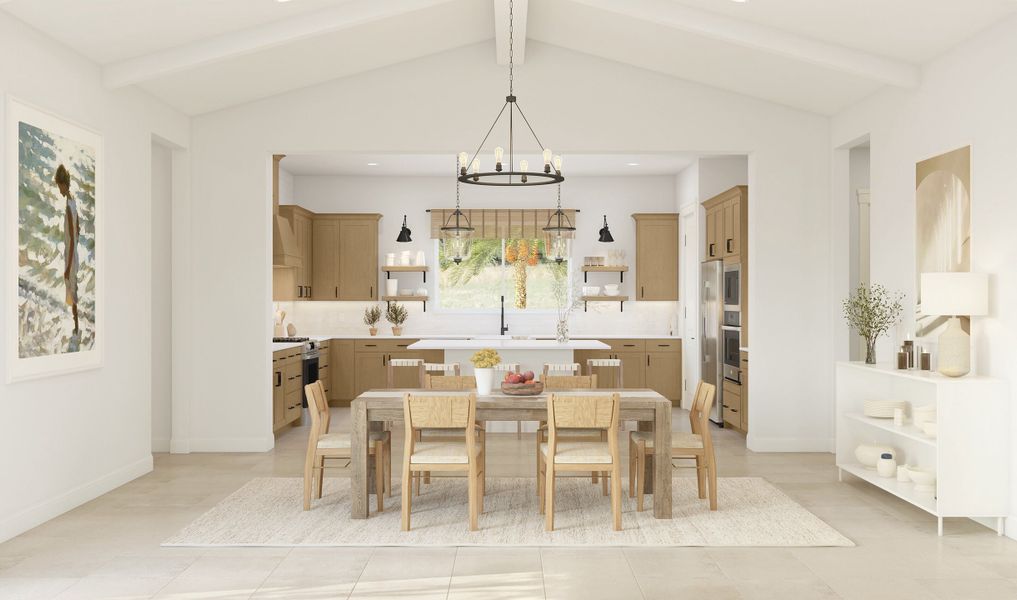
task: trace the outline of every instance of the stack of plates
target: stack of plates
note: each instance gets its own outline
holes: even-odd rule
[[[863,403],[863,412],[865,416],[876,418],[893,418],[895,409],[899,408],[905,410],[907,409],[907,401],[879,400],[865,400]]]

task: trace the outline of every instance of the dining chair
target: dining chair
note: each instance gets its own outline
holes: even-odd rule
[[[425,361],[422,359],[408,359],[390,358],[387,362],[387,387],[391,389],[396,387],[395,382],[396,369],[411,368],[418,370],[419,374],[419,381],[418,388],[423,386],[424,365]]]
[[[311,423],[304,469],[304,510],[310,510],[312,488],[315,488],[317,499],[322,497],[323,482],[327,459],[342,459],[351,460],[351,436],[347,433],[330,433],[330,413],[323,383],[319,380],[305,386],[305,393],[308,398]],[[385,491],[391,497],[391,436],[389,431],[370,432],[369,443],[369,456],[373,455],[375,462],[375,481],[377,500],[377,512],[383,512]]]
[[[618,428],[620,397],[618,393],[584,394],[552,393],[548,400],[548,441],[541,444],[538,458],[540,466],[540,479],[544,482],[540,489],[541,509],[546,517],[545,530],[554,531],[554,519],[555,478],[558,472],[591,471],[611,472],[611,501],[614,530],[621,530],[621,506],[620,461],[618,445]],[[597,429],[605,432],[606,441],[583,441],[560,435],[571,429]]]
[[[422,363],[420,367],[422,376],[422,388],[427,390],[456,391],[476,389],[476,381],[474,376],[461,376],[459,363],[442,364],[432,363]],[[463,440],[462,431],[457,429],[421,429],[416,434],[418,442],[425,439],[430,442]],[[413,479],[417,496],[421,494],[421,481],[425,484],[431,484],[431,473],[426,471],[414,474]],[[432,372],[438,372],[442,375],[431,375]],[[455,373],[448,376],[444,373]]]
[[[483,437],[479,438],[476,423],[476,394],[471,392],[466,394],[446,395],[427,393],[408,393],[404,395],[405,446],[404,450],[402,500],[402,531],[409,531],[412,496],[409,483],[414,473],[435,471],[466,472],[468,480],[469,518],[469,527],[472,532],[478,530],[478,515],[483,512],[484,481],[486,474],[483,466],[485,450]],[[462,433],[462,439],[454,441],[418,441],[414,433],[424,428],[457,429]]]
[[[586,362],[586,375],[595,375],[594,369],[616,369],[615,385],[613,387],[620,389],[624,388],[623,375],[623,368],[621,359],[613,358],[607,359],[588,359]]]
[[[597,375],[552,375],[548,373],[559,372],[578,372],[581,367],[578,363],[559,365],[545,364],[542,377],[546,391],[582,389],[595,389],[597,385]],[[595,429],[575,429],[561,434],[577,441],[606,441],[605,432]],[[537,450],[537,470],[539,474],[539,446],[547,441],[547,426],[546,421],[541,421],[538,426],[536,438]],[[607,474],[594,471],[591,475],[591,483],[596,484],[603,475],[602,490],[604,496],[608,495],[608,485]],[[538,476],[538,496],[540,484]]]
[[[717,510],[717,467],[709,420],[709,416],[715,396],[715,385],[699,381],[690,413],[691,432],[672,432],[671,458],[695,458],[699,499],[707,498],[707,479],[710,510]],[[629,464],[629,497],[637,495],[637,511],[643,511],[643,497],[646,492],[646,479],[645,472],[647,456],[654,451],[654,432],[632,431],[629,438],[630,455]]]

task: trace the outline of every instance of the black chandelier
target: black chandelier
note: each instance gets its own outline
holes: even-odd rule
[[[564,181],[561,156],[553,155],[551,150],[544,147],[522,111],[513,92],[514,68],[513,39],[513,0],[509,1],[509,93],[502,108],[472,157],[465,152],[458,153],[458,181],[469,184],[496,186],[528,186],[558,184]],[[516,171],[515,155],[514,116],[517,111],[542,152],[543,164],[542,169],[530,171],[527,159],[520,160]],[[494,151],[495,170],[482,172],[478,156],[491,133],[505,112],[508,107],[509,132],[507,169],[503,163],[504,149],[499,146]]]

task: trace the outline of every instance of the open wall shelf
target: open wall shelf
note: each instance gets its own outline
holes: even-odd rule
[[[429,267],[425,265],[419,266],[406,266],[386,265],[381,267],[381,271],[386,273],[386,279],[390,279],[392,273],[396,273],[417,272],[422,273],[424,284],[427,280],[427,272],[429,271]]]
[[[621,295],[613,296],[601,295],[603,296],[582,296],[582,300],[584,303],[584,312],[587,312],[587,304],[590,302],[619,302],[620,313],[624,311],[624,302],[628,301],[630,297]]]
[[[620,283],[624,283],[624,273],[629,270],[629,266],[620,265],[615,266],[583,266],[582,270],[584,274],[584,283],[588,282],[588,274],[592,272],[596,273],[598,272],[619,273]]]

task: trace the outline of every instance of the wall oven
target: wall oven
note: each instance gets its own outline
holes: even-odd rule
[[[740,312],[740,294],[741,268],[740,264],[725,264],[723,276],[723,302],[725,311],[734,312]]]
[[[725,325],[721,327],[722,339],[722,350],[723,376],[724,378],[740,384],[741,369],[740,367],[741,327],[732,325]]]

